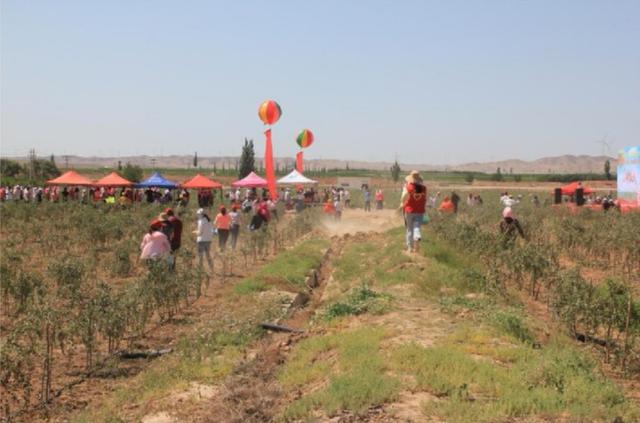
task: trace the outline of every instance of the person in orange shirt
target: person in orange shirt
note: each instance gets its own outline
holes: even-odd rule
[[[443,213],[454,213],[455,209],[454,203],[452,202],[448,196],[445,196],[445,197],[442,202],[438,208],[439,211]]]
[[[334,215],[334,208],[333,203],[329,198],[325,203],[323,207],[323,209],[324,213],[332,215],[333,213]]]
[[[220,211],[217,215],[214,221],[214,224],[217,230],[219,241],[219,247],[221,252],[225,250],[226,244],[229,237],[231,222],[231,218],[227,211],[225,206],[220,206]]]

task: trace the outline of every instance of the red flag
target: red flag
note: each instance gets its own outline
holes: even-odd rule
[[[263,133],[266,135],[266,145],[264,159],[265,163],[265,167],[266,177],[270,194],[272,200],[276,200],[278,197],[277,193],[275,173],[274,168],[272,147],[271,134],[271,130],[269,129]]]
[[[303,151],[301,151],[296,154],[296,170],[301,173],[303,173]]]

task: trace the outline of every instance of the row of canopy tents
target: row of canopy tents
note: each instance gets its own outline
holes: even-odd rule
[[[205,176],[198,174],[189,180],[182,183],[178,183],[165,178],[158,172],[153,173],[150,177],[139,183],[134,183],[125,179],[115,172],[113,172],[96,181],[92,181],[88,178],[71,170],[62,175],[46,182],[46,184],[51,185],[87,186],[108,187],[127,187],[144,188],[151,187],[173,189],[177,188],[194,189],[222,189],[223,185]],[[267,180],[252,172],[244,178],[232,183],[230,187],[237,188],[262,188],[267,187]],[[317,182],[306,177],[296,170],[295,170],[277,181],[278,184],[287,185],[295,185],[316,184]]]

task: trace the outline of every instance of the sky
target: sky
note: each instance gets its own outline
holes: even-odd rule
[[[0,4],[0,152],[4,155],[25,155],[33,147],[39,155],[64,154],[108,156],[189,154],[208,155],[239,155],[244,137],[255,140],[258,157],[263,153],[264,128],[257,115],[258,105],[268,98],[279,102],[284,115],[272,128],[275,156],[293,156],[298,150],[294,138],[305,127],[315,134],[315,143],[304,151],[307,158],[390,161],[396,158],[405,163],[448,164],[517,158],[527,160],[563,154],[602,154],[603,146],[596,141],[606,139],[614,156],[621,147],[640,144],[640,1],[539,0],[393,1],[171,1],[3,0]]]

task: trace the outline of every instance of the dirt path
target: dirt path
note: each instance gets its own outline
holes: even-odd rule
[[[319,286],[312,291],[306,307],[293,311],[281,324],[306,330],[303,334],[272,333],[258,341],[246,355],[247,359],[237,366],[233,373],[220,384],[208,388],[214,395],[202,397],[193,393],[199,388],[192,386],[185,390],[174,391],[170,403],[188,407],[189,422],[264,422],[273,421],[285,407],[301,396],[302,392],[288,392],[283,390],[277,378],[279,371],[299,341],[324,334],[325,328],[312,325],[315,314],[324,304],[323,292],[336,283],[333,273],[335,263],[345,248],[357,242],[381,242],[381,233],[398,226],[400,218],[394,211],[367,213],[361,210],[348,210],[340,222],[324,220],[323,231],[332,238],[331,247],[320,269]],[[379,315],[365,314],[351,317],[342,330],[349,331],[367,327],[383,327],[390,335],[380,347],[387,349],[399,344],[414,343],[426,347],[433,345],[435,340],[447,333],[452,324],[435,304],[416,298],[410,285],[393,286],[394,306],[392,311]],[[420,403],[432,397],[427,394],[403,391],[394,403],[372,411],[366,420],[346,414],[330,420],[337,422],[366,421],[395,421],[416,422],[423,421],[424,417],[420,411]],[[143,421],[162,423],[178,422],[180,417],[171,417],[170,409],[157,410],[145,417]],[[425,266],[425,258],[416,256],[411,259],[416,266]],[[189,397],[188,405],[180,400]]]
[[[343,212],[341,219],[338,221],[328,216],[324,216],[322,220],[322,227],[325,233],[329,236],[342,236],[348,234],[353,235],[360,232],[367,233],[380,233],[403,224],[402,216],[394,210],[389,209],[377,210],[370,212],[365,212],[361,209],[348,209]]]

